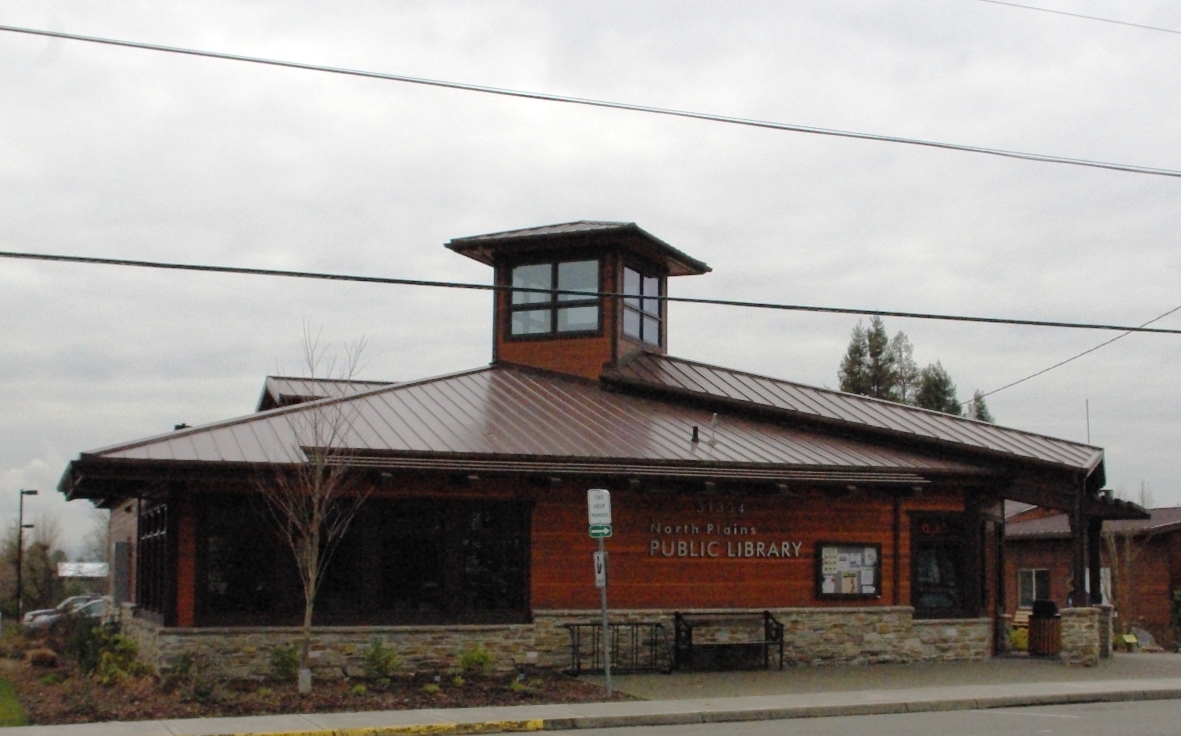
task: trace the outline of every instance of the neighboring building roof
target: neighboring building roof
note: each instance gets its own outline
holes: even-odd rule
[[[873,398],[810,386],[667,356],[644,352],[619,368],[606,370],[602,379],[611,383],[652,389],[671,394],[720,400],[733,405],[773,411],[780,414],[830,425],[856,426],[883,434],[961,449],[971,448],[991,455],[1039,462],[1089,472],[1102,463],[1104,451],[1100,448]]]
[[[1165,507],[1146,510],[1151,516],[1147,519],[1121,520],[1117,521],[1105,520],[1102,527],[1106,531],[1113,531],[1123,534],[1130,533],[1134,535],[1163,533],[1181,529],[1181,507]],[[1067,514],[1056,514],[1051,516],[1006,524],[1005,534],[1006,540],[1063,539],[1070,538],[1069,520]],[[1139,508],[1130,502],[1117,502],[1123,505]]]
[[[255,411],[262,411],[323,398],[340,397],[348,396],[385,386],[394,385],[392,381],[370,381],[273,376],[267,376]]]
[[[172,461],[186,463],[289,463],[302,461],[300,429],[325,412],[347,423],[336,446],[349,452],[349,465],[450,470],[523,471],[543,469],[564,473],[602,473],[731,480],[814,481],[921,484],[927,475],[988,475],[991,471],[984,466],[885,444],[881,446],[819,430],[786,426],[781,420],[761,419],[741,410],[720,412],[716,436],[711,436],[712,411],[674,400],[651,398],[607,390],[598,382],[532,369],[502,365],[384,387],[348,397],[305,403],[84,453],[62,480],[62,489],[73,494],[75,467],[106,461]],[[699,427],[699,442],[692,442],[693,426]]]
[[[542,244],[575,238],[617,234],[632,237],[632,243],[668,265],[671,276],[698,275],[712,271],[709,266],[652,235],[633,222],[591,221],[577,221],[567,223],[505,231],[453,239],[446,244],[447,248],[488,265],[494,265],[494,254],[528,251]]]

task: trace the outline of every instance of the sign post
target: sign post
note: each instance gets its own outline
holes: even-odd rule
[[[603,660],[607,694],[610,698],[612,693],[610,650],[610,634],[607,603],[608,557],[605,548],[604,539],[612,534],[612,522],[610,492],[602,489],[590,489],[587,494],[589,530],[590,536],[598,540],[598,551],[593,554],[595,582],[600,591],[601,609],[601,635],[603,651]]]

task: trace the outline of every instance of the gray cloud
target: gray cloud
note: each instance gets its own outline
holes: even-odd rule
[[[714,266],[715,274],[672,284],[678,294],[1055,319],[1141,322],[1179,303],[1178,183],[1169,180],[665,119],[4,35],[0,37],[0,192],[2,249],[487,281],[487,270],[440,247],[453,236],[581,218],[629,219]],[[974,3],[418,3],[202,2],[155,4],[12,0],[0,12],[2,22],[362,68],[811,124],[1178,168],[1176,41],[1168,36]],[[369,336],[369,378],[406,379],[478,365],[488,360],[490,299],[484,294],[1,262],[0,491],[54,484],[66,461],[82,450],[250,411],[266,373],[296,365],[303,320],[341,338]],[[1093,439],[1107,448],[1110,482],[1130,489],[1147,480],[1161,503],[1180,503],[1176,373],[1181,344],[1175,337],[1133,336],[1081,361],[996,396],[990,403],[1003,424],[1084,440],[1084,401],[1090,400]],[[831,384],[854,318],[676,306],[670,330],[674,353],[811,383]],[[1106,339],[1103,334],[887,321],[912,336],[919,361],[943,360],[965,396],[1002,385]],[[1177,9],[1160,1],[1135,8],[1133,20],[1181,28]],[[84,513],[62,510],[74,538],[84,531]]]

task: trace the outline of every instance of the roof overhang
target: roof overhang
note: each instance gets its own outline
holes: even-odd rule
[[[575,247],[609,238],[626,248],[664,266],[670,276],[699,275],[712,271],[709,266],[645,231],[633,222],[604,222],[581,221],[569,223],[507,231],[452,239],[445,245],[449,249],[490,266],[495,266],[499,261],[549,249]]]

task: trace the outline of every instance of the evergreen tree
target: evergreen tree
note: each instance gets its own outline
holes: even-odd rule
[[[915,394],[917,390],[920,372],[913,358],[913,347],[905,333],[899,331],[890,342],[890,351],[894,359],[896,378],[894,399],[902,403],[913,403]]]
[[[839,385],[841,391],[862,395],[869,395],[869,384],[865,369],[868,351],[866,331],[859,321],[853,330],[849,345],[840,367],[839,374]]]
[[[892,339],[888,337],[883,321],[875,315],[867,328],[859,321],[854,329],[838,374],[839,384],[842,391],[906,404],[962,417],[966,413],[969,418],[991,423],[995,422],[981,392],[976,391],[971,402],[962,405],[956,397],[956,387],[949,374],[938,361],[920,370],[914,360],[913,346],[904,332],[898,332]]]
[[[914,403],[918,407],[958,416],[962,414],[962,407],[956,397],[956,387],[948,372],[942,366],[938,361],[922,369],[919,379],[919,384]]]
[[[850,342],[840,368],[839,383],[842,391],[891,400],[896,400],[897,384],[896,353],[879,317],[873,317],[867,330],[859,321],[853,331]]]
[[[894,352],[891,348],[891,342],[881,319],[875,316],[871,319],[870,326],[866,333],[866,344],[867,350],[866,373],[869,391],[867,395],[880,399],[896,400],[897,373]]]
[[[978,390],[974,392],[972,401],[968,405],[968,417],[975,420],[990,423],[994,423],[994,419],[986,404],[985,399],[981,391]]]

